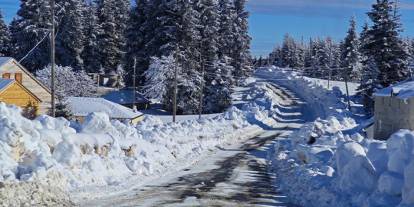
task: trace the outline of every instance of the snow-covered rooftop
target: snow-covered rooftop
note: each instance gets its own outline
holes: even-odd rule
[[[0,77],[0,91],[1,91],[14,82],[14,80],[10,79],[1,79]]]
[[[77,97],[69,97],[67,101],[68,107],[74,116],[86,116],[91,113],[98,112],[104,112],[108,114],[110,118],[117,119],[131,119],[136,118],[143,115],[142,113],[138,112],[134,112],[133,110],[113,102],[106,100],[102,98]]]
[[[385,88],[378,91],[373,95],[377,96],[382,97],[394,96],[400,99],[408,99],[414,97],[414,81],[407,81],[396,84],[396,85]]]
[[[4,65],[6,63],[12,59],[14,58],[8,57],[0,57],[0,66]]]
[[[120,104],[125,105],[125,104],[142,103],[149,103],[151,102],[147,99],[141,94],[137,92],[136,93],[136,99],[134,103],[133,98],[133,90],[127,89],[122,89],[124,90],[114,91],[109,93],[103,96],[104,99]]]

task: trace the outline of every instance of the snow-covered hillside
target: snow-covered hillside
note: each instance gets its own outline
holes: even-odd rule
[[[379,206],[397,206],[401,207],[414,206],[414,183],[412,178],[414,170],[414,132],[403,130],[395,134],[387,141],[380,141],[367,139],[361,134],[353,129],[358,128],[359,121],[354,120],[343,102],[343,94],[335,90],[329,90],[319,86],[320,82],[298,76],[294,73],[286,72],[276,68],[272,68],[259,71],[262,76],[272,77],[275,82],[288,88],[296,93],[308,102],[308,113],[320,117],[316,121],[305,124],[300,130],[292,134],[287,138],[278,142],[272,163],[273,169],[278,176],[277,183],[281,188],[295,203],[305,206],[364,206],[368,207]]]

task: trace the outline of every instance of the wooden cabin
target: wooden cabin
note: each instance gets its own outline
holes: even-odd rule
[[[14,59],[10,57],[0,57],[0,77],[4,79],[10,79],[14,80],[26,88],[31,93],[36,95],[40,101],[38,104],[39,114],[45,114],[49,112],[51,105],[51,93],[49,89],[38,80],[35,77],[35,76],[28,71],[20,64]]]
[[[10,79],[0,79],[0,102],[3,102],[7,104],[14,105],[19,107],[23,109],[23,114],[30,118],[33,118],[39,114],[39,108],[41,101],[36,95],[31,92],[20,83],[18,81]]]

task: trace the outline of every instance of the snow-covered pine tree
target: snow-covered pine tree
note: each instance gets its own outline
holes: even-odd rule
[[[344,79],[349,81],[353,79],[354,80],[359,80],[361,72],[361,67],[359,49],[359,40],[356,31],[356,24],[354,16],[350,21],[350,27],[347,33],[347,35],[342,45],[341,46],[341,68],[343,71],[342,75]]]
[[[204,90],[204,105],[206,106],[203,110],[210,113],[215,112],[221,112],[224,108],[228,107],[231,102],[230,99],[230,88],[232,84],[232,78],[228,76],[230,71],[226,69],[232,69],[232,67],[225,66],[232,63],[225,61],[230,59],[222,55],[223,61],[219,61],[218,53],[220,37],[218,34],[220,23],[219,6],[217,0],[201,0],[200,2],[201,36],[201,47],[202,63],[205,71],[204,76],[205,85]],[[225,69],[227,73],[222,72]]]
[[[315,44],[315,60],[314,58],[315,64],[314,63],[315,69],[315,77],[320,78],[327,78],[329,75],[329,64],[330,66],[329,57],[329,48],[326,41],[322,39],[319,39]]]
[[[100,60],[98,54],[98,41],[97,36],[98,38],[99,27],[97,17],[97,9],[95,4],[92,2],[90,3],[85,3],[85,8],[83,11],[84,15],[83,16],[83,29],[84,29],[83,33],[85,38],[83,43],[84,47],[81,55],[84,63],[84,70],[89,73],[99,73],[101,68]]]
[[[234,21],[234,27],[235,27],[233,31],[235,35],[235,39],[233,50],[231,56],[233,60],[233,65],[235,69],[233,73],[234,74],[234,78],[238,81],[247,76],[251,74],[253,69],[251,65],[250,59],[251,59],[249,50],[250,48],[250,44],[251,38],[248,33],[248,20],[249,14],[246,10],[245,6],[246,4],[246,0],[234,0],[234,7],[236,18]]]
[[[219,11],[220,19],[218,35],[219,34],[218,54],[221,59],[225,56],[230,57],[232,53],[232,47],[235,43],[234,41],[236,37],[234,31],[234,21],[236,18],[236,14],[234,6],[234,1],[230,0],[219,0]]]
[[[9,56],[10,54],[11,45],[10,39],[10,35],[8,27],[5,22],[3,16],[2,12],[0,10],[0,56]]]
[[[270,64],[280,67],[282,67],[282,49],[278,44],[273,50],[271,54],[269,56],[269,60]]]
[[[84,13],[83,10],[85,6],[81,0],[66,0],[63,2],[61,2],[63,9],[63,13],[59,21],[58,34],[56,37],[56,64],[64,66],[70,66],[76,70],[83,70],[83,60],[81,55],[84,48],[84,42],[85,40],[83,32],[84,32],[83,25],[83,17]]]
[[[365,109],[368,114],[372,114],[374,106],[374,101],[372,95],[380,86],[378,82],[378,76],[379,72],[374,59],[373,55],[368,47],[371,41],[370,36],[368,33],[369,29],[368,23],[365,23],[362,31],[360,37],[360,47],[359,51],[361,56],[361,61],[362,65],[360,85],[358,89],[358,95],[362,97],[363,102]]]
[[[146,49],[147,49],[146,44],[147,44],[146,40],[147,36],[152,31],[148,31],[147,27],[148,16],[150,15],[149,4],[150,4],[148,0],[136,0],[135,5],[131,10],[131,13],[126,31],[126,51],[125,58],[126,72],[133,75],[134,65],[134,60],[136,57],[136,74],[137,72],[136,83],[138,85],[144,85],[145,77],[144,73],[147,69],[150,61],[150,57]],[[133,77],[130,75],[126,77],[127,85],[132,85]]]
[[[296,48],[294,39],[288,34],[286,34],[283,41],[281,53],[282,55],[281,59],[282,63],[281,66],[284,67],[289,67],[294,68],[296,64],[295,59],[296,61],[295,55],[296,57]]]
[[[124,34],[127,22],[125,19],[129,11],[129,7],[125,8],[126,3],[123,1],[130,1],[128,0],[97,0],[97,11],[99,30],[97,39],[98,41],[98,50],[99,58],[101,65],[102,69],[107,73],[116,72],[116,70],[121,63],[124,52],[123,52],[125,43]]]
[[[368,14],[374,25],[368,30],[369,41],[366,44],[366,49],[371,53],[379,72],[378,81],[382,87],[387,87],[390,85],[403,80],[407,78],[408,74],[408,55],[406,50],[404,49],[402,41],[399,35],[401,31],[400,15],[398,13],[397,2],[390,0],[377,0]]]
[[[49,1],[41,0],[21,0],[20,8],[17,13],[18,17],[13,20],[11,29],[12,37],[13,56],[18,59],[22,58],[39,42],[48,35],[51,22],[50,17],[50,8]],[[21,63],[31,71],[34,71],[42,68],[50,62],[49,58],[48,37],[39,46]]]

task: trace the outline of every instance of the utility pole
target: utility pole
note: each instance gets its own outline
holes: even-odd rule
[[[199,118],[201,121],[203,109],[203,101],[204,97],[203,96],[204,86],[204,82],[205,70],[204,63],[201,51],[200,52],[200,61],[202,72],[202,77],[200,91],[199,109]]]
[[[50,48],[51,54],[51,116],[54,117],[56,116],[55,95],[55,21],[54,23],[55,17],[55,10],[54,12],[55,6],[55,0],[50,0],[51,8],[51,29],[50,38],[51,50]]]
[[[136,57],[134,57],[133,72],[133,109],[136,110],[136,66],[137,62]]]
[[[178,77],[178,56],[179,58],[178,51],[178,46],[176,46],[175,55],[175,61],[174,68],[175,66],[174,73],[174,83],[173,100],[173,120],[174,124],[176,122],[177,108],[177,91],[178,85],[177,81]]]

